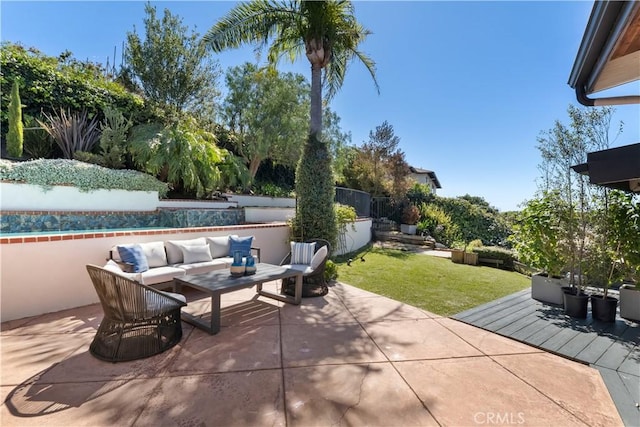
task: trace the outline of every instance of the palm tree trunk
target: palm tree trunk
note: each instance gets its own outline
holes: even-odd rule
[[[311,91],[310,114],[310,134],[315,135],[319,140],[322,127],[322,69],[319,65],[311,64]]]

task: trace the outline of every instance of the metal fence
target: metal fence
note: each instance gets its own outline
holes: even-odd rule
[[[335,202],[345,205],[352,206],[356,211],[357,217],[370,217],[371,211],[371,197],[369,193],[363,191],[340,187],[336,187],[335,198]]]
[[[371,217],[375,219],[386,218],[395,220],[399,219],[400,214],[399,210],[400,206],[394,204],[392,198],[388,197],[373,197],[371,200]]]

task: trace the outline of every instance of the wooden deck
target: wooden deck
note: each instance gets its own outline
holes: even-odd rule
[[[640,426],[640,409],[637,405],[640,401],[640,325],[617,317],[616,323],[605,323],[592,320],[590,312],[587,319],[575,319],[565,315],[562,308],[542,303],[531,298],[530,288],[452,316],[455,319],[577,361],[590,365],[599,370],[604,381],[608,388],[622,418],[626,426]]]

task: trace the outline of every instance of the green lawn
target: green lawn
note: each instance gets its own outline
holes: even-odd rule
[[[449,316],[526,288],[530,285],[530,278],[521,274],[488,267],[455,264],[449,259],[386,249],[374,249],[364,255],[366,262],[361,262],[359,257],[355,257],[350,267],[344,262],[337,262],[338,272],[338,281],[421,308],[433,313],[445,316]]]

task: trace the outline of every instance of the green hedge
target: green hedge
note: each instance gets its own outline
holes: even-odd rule
[[[477,253],[479,258],[494,259],[503,261],[502,268],[513,270],[514,268],[514,261],[518,261],[513,251],[504,248],[493,246],[482,246],[480,247],[472,247],[473,252]]]
[[[119,189],[133,191],[158,191],[160,197],[165,197],[168,191],[168,186],[149,175],[131,170],[114,170],[95,165],[72,160],[58,159],[39,159],[34,161],[22,162],[13,162],[5,160],[0,160],[0,181],[12,181],[43,186],[45,189],[54,185],[68,185],[76,187],[80,190],[86,192],[101,189]]]
[[[134,122],[145,119],[148,113],[142,98],[129,92],[120,84],[105,75],[101,65],[88,62],[82,62],[68,58],[48,57],[32,47],[28,49],[18,44],[3,41],[0,52],[0,66],[2,70],[0,81],[3,108],[0,113],[1,123],[6,125],[8,112],[5,106],[9,104],[12,83],[17,79],[19,81],[21,101],[23,105],[23,113],[39,117],[41,111],[48,112],[58,111],[62,108],[74,111],[86,110],[92,113],[102,114],[103,109],[107,106],[114,106],[126,116],[133,118]]]

